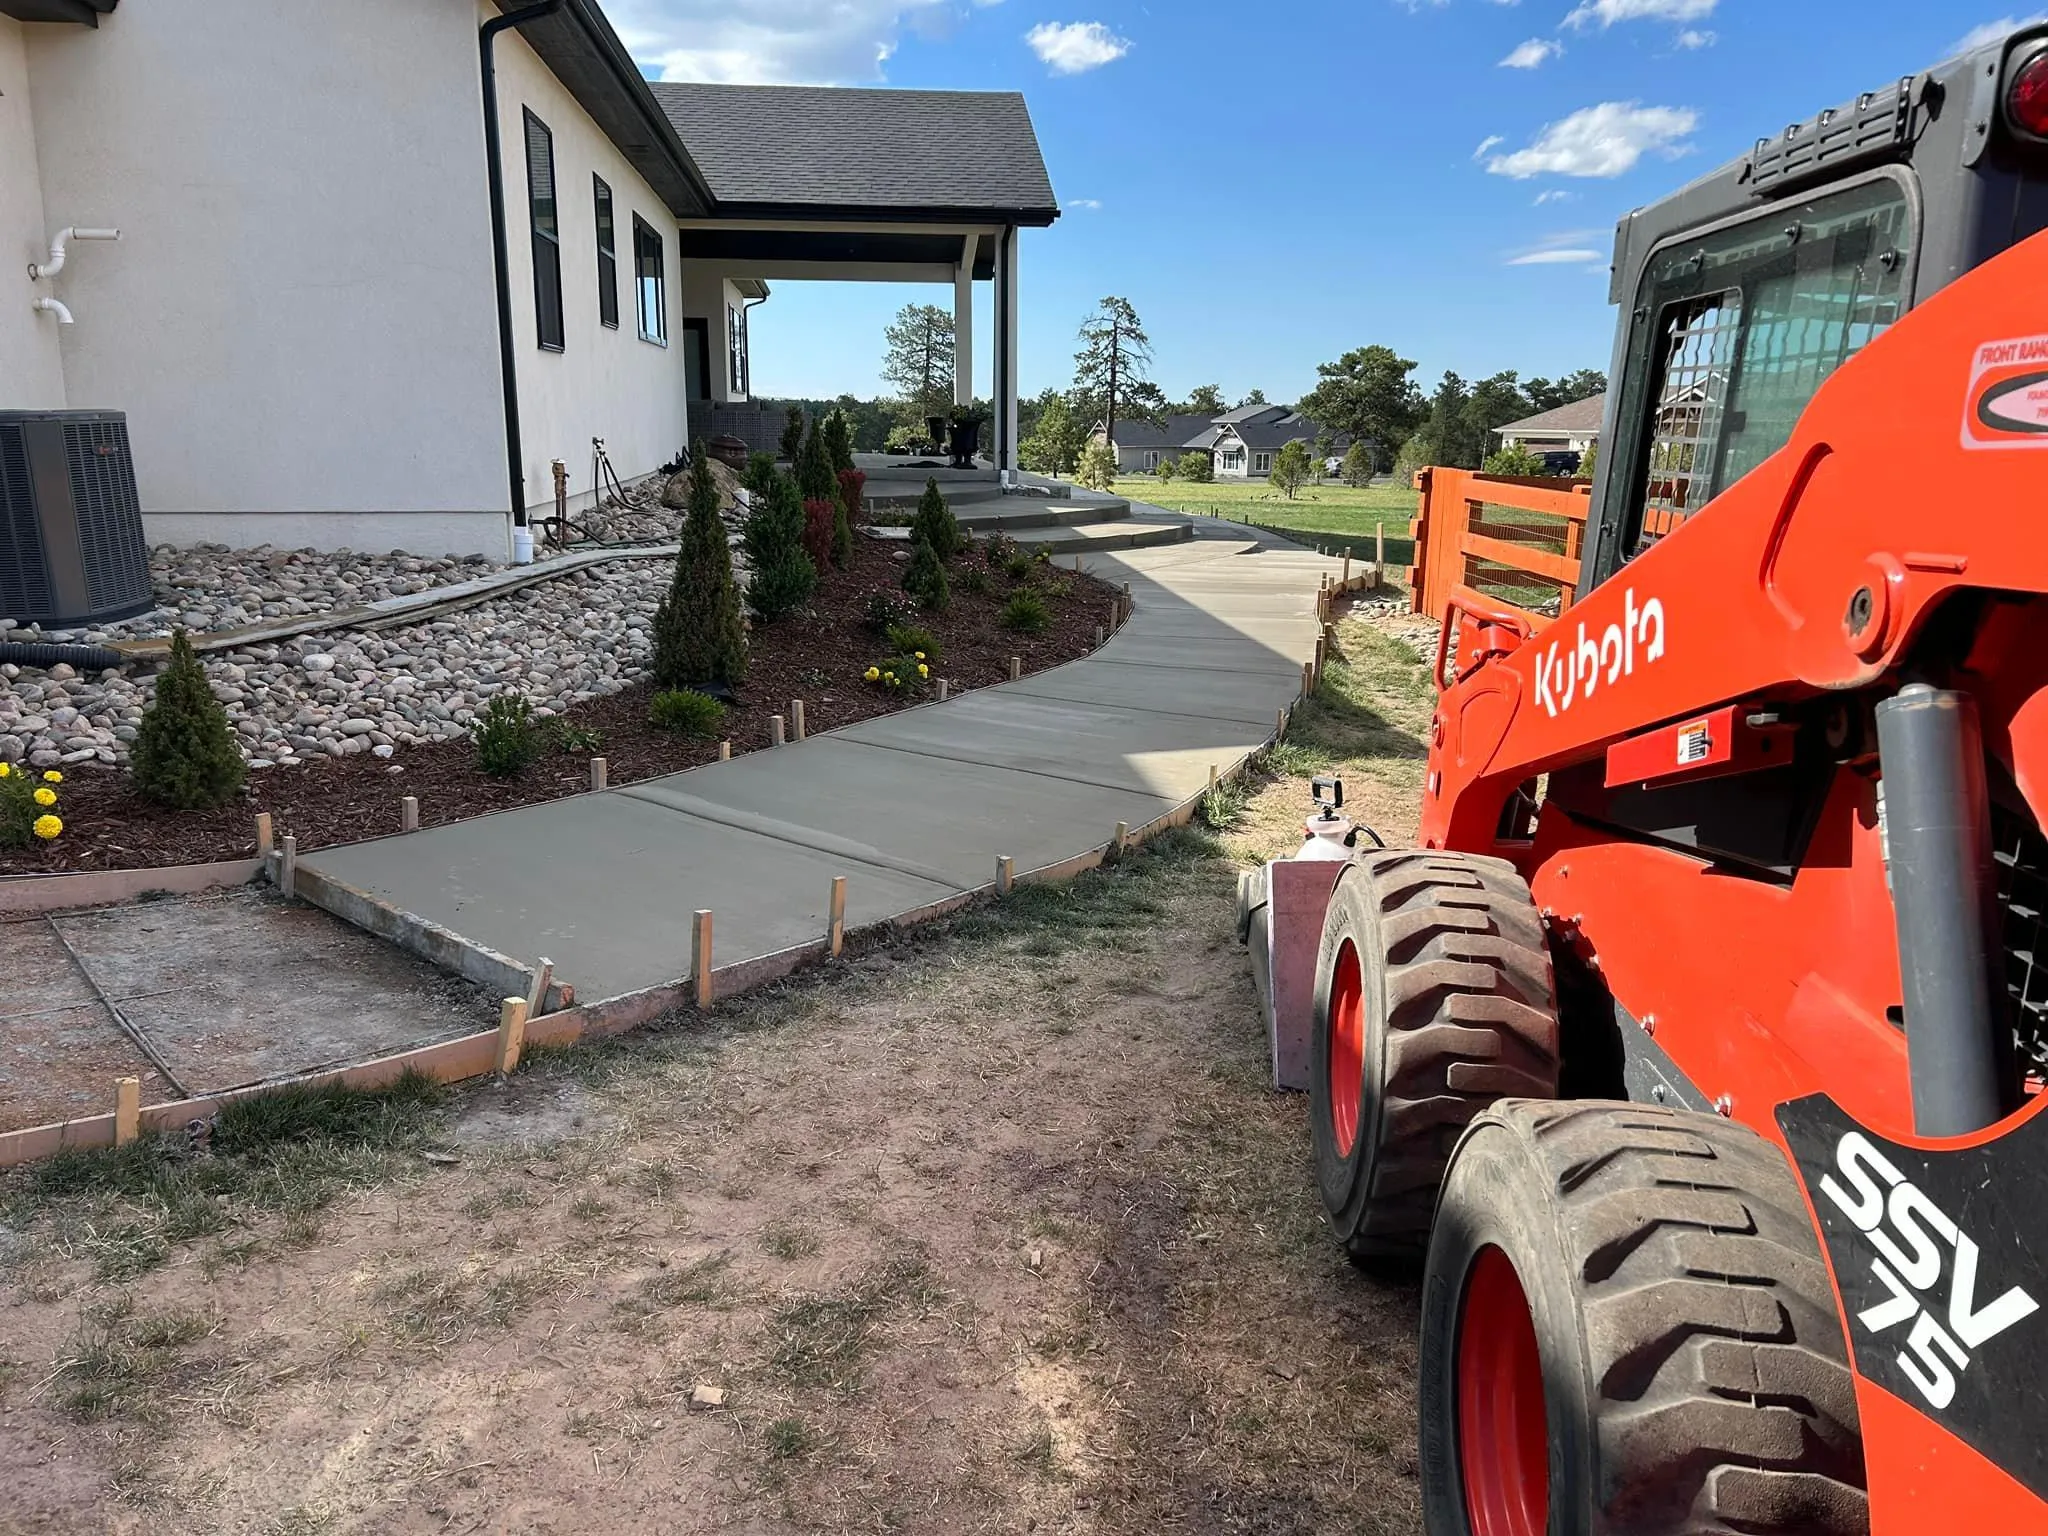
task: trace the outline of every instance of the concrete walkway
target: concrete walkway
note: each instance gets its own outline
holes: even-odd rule
[[[1117,822],[1143,828],[1202,792],[1212,765],[1227,770],[1272,737],[1277,710],[1293,705],[1317,636],[1316,593],[1332,562],[1252,529],[1193,518],[1186,543],[1086,557],[1089,572],[1132,587],[1134,617],[1096,654],[1033,677],[813,737],[804,743],[621,788],[304,856],[299,864],[509,958],[549,957],[583,1002],[609,998],[688,977],[692,911],[713,910],[717,967],[810,943],[824,933],[832,877],[848,876],[847,925],[857,929],[989,886],[1000,854],[1013,857],[1018,875],[1059,864],[1110,842]],[[1174,516],[1143,507],[1145,520]]]

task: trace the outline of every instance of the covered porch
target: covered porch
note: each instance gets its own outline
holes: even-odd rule
[[[1023,98],[1015,94],[856,90],[661,82],[651,88],[714,195],[715,207],[707,217],[679,219],[681,270],[679,337],[685,350],[693,435],[730,432],[752,442],[771,427],[756,409],[748,317],[783,282],[889,282],[950,287],[955,321],[954,401],[971,406],[981,345],[991,347],[994,421],[982,448],[1000,471],[1018,471],[1018,369],[1020,232],[1052,225],[1059,212]],[[977,335],[975,286],[990,284],[987,335]]]

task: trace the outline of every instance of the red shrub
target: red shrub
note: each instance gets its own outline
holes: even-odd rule
[[[806,500],[804,504],[805,522],[803,547],[821,576],[826,570],[832,554],[837,509],[830,500]]]
[[[865,473],[856,469],[851,469],[838,472],[839,493],[842,505],[846,508],[850,523],[860,523],[864,521],[864,497]]]

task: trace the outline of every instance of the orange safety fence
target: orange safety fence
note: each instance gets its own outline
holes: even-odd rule
[[[1463,586],[1531,616],[1539,627],[1571,606],[1575,598],[1590,504],[1591,482],[1564,479],[1516,477],[1433,467],[1416,471],[1413,484],[1420,495],[1419,515],[1411,525],[1415,556],[1408,574],[1414,611],[1443,622],[1452,590]]]

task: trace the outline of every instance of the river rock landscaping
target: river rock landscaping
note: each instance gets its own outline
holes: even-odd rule
[[[0,850],[0,874],[164,865],[248,856],[254,851],[253,812],[267,809],[303,849],[397,831],[399,796],[418,796],[423,826],[587,789],[589,756],[605,755],[615,785],[715,759],[718,743],[680,738],[647,723],[653,618],[673,574],[672,557],[625,559],[569,573],[454,614],[384,631],[345,629],[206,655],[202,663],[252,771],[239,800],[213,811],[172,812],[137,795],[125,769],[159,667],[148,663],[81,676],[74,668],[0,665],[0,760],[67,774],[64,836],[32,847]],[[922,701],[868,684],[863,672],[889,649],[866,621],[871,597],[900,599],[905,550],[860,537],[848,569],[833,571],[800,610],[754,632],[747,677],[728,707],[724,730],[736,754],[768,745],[768,718],[802,698],[813,733]],[[484,561],[211,548],[157,552],[159,611],[122,625],[58,635],[15,629],[6,638],[95,642],[346,608],[487,573]],[[932,671],[959,690],[1003,681],[1012,654],[1031,672],[1085,654],[1108,611],[1109,589],[1093,579],[1037,566],[1025,578],[994,568],[968,583],[958,567],[979,558],[972,551],[956,564],[950,608],[916,618],[941,641],[943,662]],[[469,728],[492,697],[511,691],[529,700],[549,750],[518,777],[490,778],[479,771]],[[1025,585],[1045,599],[1052,621],[1036,634],[1003,626],[1004,604]]]

